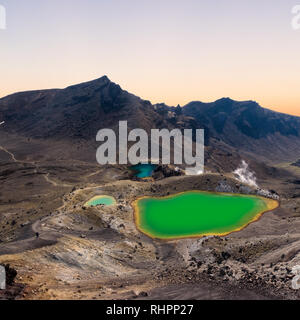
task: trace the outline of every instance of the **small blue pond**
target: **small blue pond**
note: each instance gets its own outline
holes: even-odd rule
[[[157,165],[153,164],[140,164],[129,167],[131,170],[135,171],[135,176],[139,178],[144,178],[151,177],[152,175],[152,174],[157,167]]]
[[[99,205],[103,205],[108,206],[116,204],[116,199],[110,196],[106,196],[102,195],[104,196],[96,196],[92,198],[92,199],[85,203],[85,206],[90,207],[98,206]]]

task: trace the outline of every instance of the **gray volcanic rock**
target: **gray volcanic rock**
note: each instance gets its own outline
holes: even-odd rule
[[[95,80],[61,89],[44,90],[16,93],[0,99],[0,122],[5,121],[5,125],[1,126],[1,131],[28,138],[49,139],[68,142],[73,141],[83,140],[94,146],[97,132],[104,128],[110,128],[118,132],[119,121],[127,120],[129,129],[138,128],[145,129],[148,133],[154,128],[205,129],[206,165],[211,161],[215,170],[234,170],[242,158],[250,158],[256,161],[286,161],[300,157],[300,118],[283,114],[262,108],[254,101],[238,102],[225,97],[212,103],[192,102],[183,107],[170,107],[164,104],[153,105],[149,102],[127,92],[104,76]]]
[[[222,180],[222,182],[221,180],[215,190],[216,192],[233,193],[234,193],[234,191],[232,187],[224,180]]]
[[[299,167],[300,167],[300,159],[295,162],[291,164],[294,166]]]
[[[274,160],[279,159],[287,159],[295,156],[298,152],[300,145],[300,118],[272,111],[261,107],[258,103],[251,101],[238,102],[228,98],[224,98],[211,103],[204,103],[196,101],[188,104],[183,108],[184,115],[192,117],[196,120],[196,127],[205,127],[209,138],[214,138],[227,144],[244,152],[251,153],[256,157],[261,157]]]
[[[68,87],[64,89],[60,89],[33,91],[17,93],[0,99],[0,119],[5,121],[5,130],[28,137],[42,138],[69,139],[83,138],[89,140],[94,140],[98,131],[103,128],[117,128],[119,120],[128,120],[128,124],[129,128],[135,128],[139,125],[146,129],[155,128],[158,124],[163,127],[164,119],[155,112],[150,102],[145,101],[123,90],[105,76],[96,80]]]

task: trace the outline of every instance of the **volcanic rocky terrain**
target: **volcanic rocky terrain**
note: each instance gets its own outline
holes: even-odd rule
[[[298,164],[300,157],[300,118],[270,111],[251,101],[239,102],[224,98],[212,103],[192,102],[183,107],[170,107],[163,104],[154,105],[123,90],[105,76],[97,80],[65,88],[16,93],[0,100],[0,137],[0,263],[17,272],[6,291],[0,291],[0,298],[7,299],[300,299],[300,292],[292,288],[293,267],[300,265],[300,171]],[[165,196],[187,190],[203,190],[236,193],[264,194],[280,199],[280,206],[275,210],[267,213],[241,231],[226,236],[166,241],[150,238],[136,230],[131,203],[140,196]],[[136,179],[127,165],[98,166],[95,155],[98,144],[95,138],[98,130],[106,127],[117,131],[119,120],[127,120],[129,129],[142,128],[149,132],[154,128],[205,128],[205,174],[198,176],[184,176],[182,171],[176,171],[173,166],[159,166],[151,179]],[[118,203],[113,206],[85,207],[85,203],[94,196],[103,194],[114,196]],[[256,179],[252,184],[242,180],[233,173],[244,160]]]

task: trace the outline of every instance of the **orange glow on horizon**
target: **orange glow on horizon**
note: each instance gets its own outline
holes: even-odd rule
[[[292,18],[291,9],[295,4],[295,0],[271,1],[251,0],[247,1],[233,0],[188,0],[134,0],[130,1],[118,0],[103,1],[83,0],[74,1],[70,0],[19,1],[15,0],[1,0],[7,11],[7,30],[0,30],[0,60],[1,64],[0,97],[20,91],[55,88],[60,88],[92,80],[107,75],[111,81],[119,84],[125,90],[153,103],[163,102],[169,105],[184,105],[191,101],[211,102],[226,96],[238,101],[255,100],[263,107],[280,112],[300,116],[300,94],[299,85],[300,63],[300,31],[295,31],[291,25]]]
[[[183,106],[192,101],[213,102],[225,96],[237,101],[247,101],[249,100],[256,101],[261,107],[275,111],[300,117],[300,95],[297,91],[290,99],[283,99],[279,96],[268,97],[262,93],[261,95],[244,94],[236,94],[230,90],[215,90],[216,94],[207,90],[206,94],[196,92],[200,90],[195,87],[193,88],[184,87],[180,89],[180,85],[175,86],[175,90],[170,85],[151,87],[147,81],[145,87],[142,82],[134,82],[127,85],[125,80],[122,84],[110,76],[108,76],[111,81],[120,85],[122,89],[140,97],[141,99],[148,100],[153,104],[160,103],[164,103],[170,106]],[[36,81],[28,82],[25,85],[20,81],[17,87],[18,82],[11,81],[11,86],[7,82],[7,86],[11,90],[7,92],[0,88],[0,98],[19,92],[26,91],[50,89],[62,89],[74,84],[78,84],[96,79],[100,77],[95,76],[90,79],[77,79],[75,83],[71,78],[68,82],[64,83],[64,81],[57,81],[57,79],[46,79],[37,83]]]

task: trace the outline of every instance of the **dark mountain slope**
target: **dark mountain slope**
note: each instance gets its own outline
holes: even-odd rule
[[[289,159],[300,153],[300,118],[276,112],[260,107],[257,103],[252,101],[238,102],[227,98],[223,98],[212,103],[192,102],[186,105],[183,109],[183,114],[195,118],[197,127],[206,127],[208,135],[222,141],[227,144],[244,152],[251,153],[256,156],[267,158],[270,160],[285,159]]]
[[[128,120],[129,127],[134,128],[140,123],[146,129],[150,129],[157,126],[163,126],[164,119],[155,112],[150,102],[145,101],[123,90],[104,76],[99,79],[60,90],[54,90],[34,91],[17,93],[4,98],[0,99],[0,120],[6,122],[5,127],[7,131],[30,137],[41,138],[70,139],[74,138],[95,139],[97,131],[102,128],[116,128],[119,120]]]
[[[123,90],[105,76],[96,80],[60,89],[33,91],[18,93],[0,99],[0,121],[5,121],[5,125],[0,128],[6,133],[29,138],[55,141],[88,141],[95,148],[95,138],[99,129],[104,128],[117,129],[119,120],[127,120],[130,128],[145,128],[148,132],[153,128],[194,128],[204,128],[205,132],[207,151],[207,158],[217,159],[217,154],[221,152],[218,162],[222,163],[228,161],[228,166],[231,162],[229,155],[235,155],[237,160],[242,156],[256,160],[281,161],[295,160],[300,158],[300,118],[275,112],[262,108],[255,101],[237,102],[225,97],[212,103],[192,102],[182,108],[178,107],[169,107],[163,104],[155,105]]]

